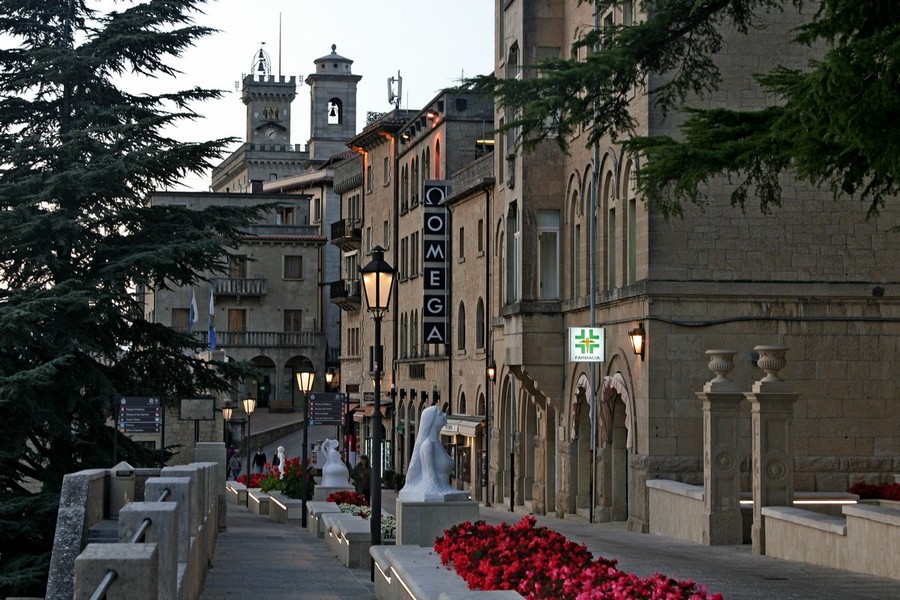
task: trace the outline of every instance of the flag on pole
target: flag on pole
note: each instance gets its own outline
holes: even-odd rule
[[[209,291],[209,305],[208,328],[208,344],[210,350],[214,350],[216,347],[215,315],[214,298],[213,286],[210,286]]]
[[[198,308],[195,295],[193,288],[191,288],[191,296],[189,316],[189,330],[192,332],[194,324],[198,322]]]

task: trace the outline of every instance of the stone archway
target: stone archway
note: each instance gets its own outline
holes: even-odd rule
[[[599,521],[624,521],[628,519],[629,513],[628,503],[630,471],[630,457],[632,452],[634,433],[634,405],[623,374],[618,371],[603,378],[598,395],[599,442],[598,465],[598,502],[600,509],[598,517]]]

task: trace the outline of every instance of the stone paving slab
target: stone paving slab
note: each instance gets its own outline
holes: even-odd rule
[[[244,506],[228,505],[227,531],[219,533],[211,566],[200,600],[264,598],[283,600],[375,600],[374,585],[370,580],[369,570],[346,569],[322,541],[295,523],[277,523],[265,517],[250,513]]]

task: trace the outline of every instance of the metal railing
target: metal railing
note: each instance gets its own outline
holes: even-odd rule
[[[108,569],[92,595],[90,600],[104,600],[112,585],[118,576],[118,574],[115,569]],[[146,516],[142,521],[128,542],[134,544],[142,542],[148,529],[152,523],[152,519]],[[157,502],[162,502],[170,495],[170,489],[166,488],[162,492]]]

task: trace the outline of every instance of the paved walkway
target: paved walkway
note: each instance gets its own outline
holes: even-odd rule
[[[900,581],[874,577],[753,555],[748,546],[710,547],[650,535],[627,532],[621,524],[590,524],[583,520],[537,517],[538,524],[558,531],[571,540],[583,543],[596,555],[617,559],[621,569],[644,576],[659,572],[680,579],[693,579],[706,585],[711,592],[721,592],[726,600],[814,599],[819,600],[900,600]],[[369,569],[345,569],[320,539],[295,524],[280,524],[249,512],[242,506],[228,505],[228,530],[219,534],[214,557],[201,600],[268,598],[275,600],[374,600],[374,586],[369,580]],[[481,508],[480,515],[487,523],[517,522],[523,515],[499,508]],[[382,501],[386,510],[393,512],[396,493],[385,490]]]
[[[594,554],[618,560],[620,569],[643,576],[659,572],[678,579],[692,579],[703,584],[712,592],[720,592],[728,600],[900,600],[900,581],[753,555],[748,545],[711,547],[650,535],[627,532],[622,524],[591,524],[580,518],[537,517],[538,524],[558,531],[569,539],[586,545]],[[278,524],[265,517],[249,513],[243,506],[228,505],[227,531],[220,533],[211,567],[201,600],[268,598],[272,600],[374,600],[374,589],[368,569],[345,569],[323,542],[296,524]],[[480,507],[480,517],[488,523],[518,522],[524,514],[509,512],[507,507]],[[267,414],[263,418],[253,417],[253,431],[272,427],[298,415]],[[270,445],[285,444],[289,456],[298,454],[303,441],[298,433]],[[396,492],[384,490],[383,508],[394,513]],[[329,436],[334,428],[310,428],[310,441]]]

